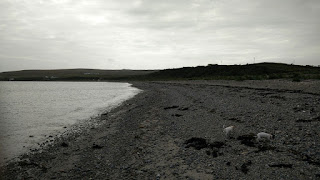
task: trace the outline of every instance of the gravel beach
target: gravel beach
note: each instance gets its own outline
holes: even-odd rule
[[[180,81],[158,82],[131,82],[134,86],[144,91],[103,116],[95,119],[94,123],[76,132],[71,131],[60,137],[56,137],[52,144],[48,144],[32,153],[21,156],[19,161],[11,163],[1,168],[1,179],[291,179],[320,179],[320,81],[311,81],[293,82],[286,80],[268,80],[264,81]],[[271,133],[275,137],[269,140],[257,141],[255,135],[260,132]],[[234,130],[229,137],[224,136],[223,127],[234,126]]]

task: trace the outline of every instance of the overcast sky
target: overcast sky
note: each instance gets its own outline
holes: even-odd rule
[[[244,64],[256,62],[277,62],[316,65],[320,65],[320,0],[173,0],[0,0],[0,71],[6,71],[28,69],[86,68],[113,69],[157,69],[214,64]]]

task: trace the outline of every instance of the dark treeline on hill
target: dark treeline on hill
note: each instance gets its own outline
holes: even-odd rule
[[[291,78],[295,81],[299,81],[301,79],[320,79],[320,67],[308,66],[293,65],[278,63],[257,63],[259,64],[236,65],[214,65],[191,67],[187,67],[175,69],[169,69],[163,70],[149,74],[144,76],[145,79],[158,80],[188,79],[192,80],[193,79],[215,79],[238,80],[255,80],[270,79]]]
[[[6,72],[0,73],[0,80],[41,81],[83,81],[112,80],[117,81],[140,80],[216,80],[220,79],[229,80],[254,80],[273,79],[290,78],[294,81],[299,81],[303,79],[320,79],[320,67],[293,65],[278,63],[257,63],[259,64],[235,65],[214,65],[191,67],[186,67],[174,69],[168,69],[156,71],[157,70],[108,70],[86,69],[75,69],[53,70],[29,70]]]
[[[108,80],[114,80],[125,79],[129,77],[132,77],[144,75],[155,72],[156,71],[150,70],[110,70],[88,69],[59,69],[57,70],[28,70],[16,71],[6,72],[0,73],[0,80],[9,81],[7,80],[24,81],[87,81]]]

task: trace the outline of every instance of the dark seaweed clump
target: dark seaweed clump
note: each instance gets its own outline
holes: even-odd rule
[[[255,134],[251,133],[250,134],[242,135],[241,135],[236,139],[241,141],[241,144],[243,144],[250,147],[255,147],[255,141],[256,137],[255,139]]]
[[[203,149],[204,148],[208,148],[208,145],[206,140],[202,138],[192,137],[192,138],[185,141],[185,143],[186,145],[187,143],[186,148],[193,147],[197,150]]]

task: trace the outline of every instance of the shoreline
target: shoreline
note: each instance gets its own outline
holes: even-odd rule
[[[133,86],[144,91],[124,102],[100,119],[101,125],[89,129],[85,129],[76,136],[70,136],[55,142],[53,146],[33,155],[23,155],[20,162],[12,163],[2,169],[3,179],[22,179],[26,178],[43,179],[146,179],[264,179],[303,179],[320,177],[319,136],[318,131],[320,123],[320,94],[320,81],[310,81],[298,83],[287,81],[266,81],[185,81],[163,82],[130,82]],[[275,134],[275,139],[270,142],[261,144],[254,142],[244,143],[238,137],[263,131]],[[222,125],[232,125],[236,126],[233,139],[226,139],[222,131]],[[206,141],[202,148],[195,146],[196,142],[189,144],[184,144],[193,137],[201,138]],[[217,147],[218,141],[222,145]]]
[[[42,120],[41,123],[47,123],[48,126],[41,126],[41,128],[31,130],[26,130],[23,132],[14,131],[14,126],[12,125],[5,129],[9,133],[1,133],[2,137],[8,137],[7,139],[3,138],[1,144],[3,149],[0,148],[0,167],[8,165],[9,163],[17,161],[22,155],[35,153],[50,145],[59,138],[63,136],[68,136],[68,134],[75,134],[96,126],[101,122],[100,118],[101,114],[104,114],[117,107],[123,102],[141,92],[140,89],[132,88],[132,84],[128,83],[122,83],[126,88],[124,93],[118,93],[114,91],[116,95],[111,96],[107,99],[94,104],[85,103],[91,107],[84,106],[85,102],[81,106],[75,102],[68,111],[62,115],[57,110],[61,104],[52,104],[46,110],[42,109],[36,112],[34,117],[40,117],[36,119],[48,118],[46,120]],[[28,126],[20,129],[27,129],[31,126],[37,127],[39,124],[33,122],[29,122],[31,118],[15,118],[24,120],[17,121],[16,126],[23,122],[28,122]],[[5,124],[6,122],[11,122],[14,118],[10,119],[8,115],[5,121],[1,121]],[[31,113],[30,108],[25,111],[24,115],[27,115]],[[56,113],[49,114],[53,116],[41,116],[42,114],[46,114],[52,112],[56,112]],[[107,82],[109,87],[113,87],[114,82]],[[31,102],[38,100],[29,97],[27,98]],[[49,122],[56,125],[52,128],[48,122]],[[70,104],[70,99],[69,100],[63,99]],[[105,92],[100,93],[105,96]],[[19,99],[24,99],[21,95]],[[99,102],[99,98],[94,100]],[[60,122],[58,119],[64,119]],[[45,95],[52,95],[48,93]],[[3,101],[7,102],[12,103],[9,101]],[[77,108],[72,108],[73,107],[79,107]],[[122,90],[122,88],[118,90]]]

